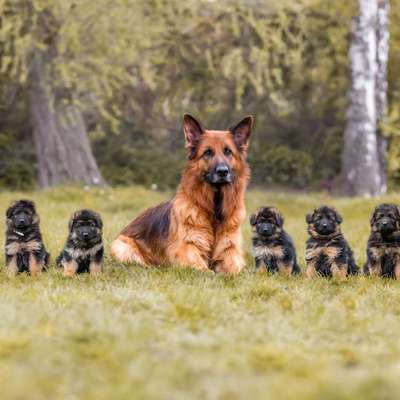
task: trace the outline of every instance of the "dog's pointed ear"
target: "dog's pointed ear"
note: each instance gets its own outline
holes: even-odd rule
[[[376,220],[376,216],[378,208],[377,206],[373,211],[370,218],[370,225],[371,227],[375,224]]]
[[[99,229],[102,230],[103,228],[103,222],[101,217],[99,213],[93,212],[94,215]]]
[[[343,220],[342,216],[335,210],[335,219],[338,224],[341,224]]]
[[[68,228],[69,232],[72,233],[73,228],[76,217],[77,219],[78,213],[79,212],[74,212],[69,221]]]
[[[312,214],[307,214],[306,217],[306,221],[309,225],[312,221]]]
[[[243,152],[247,152],[250,136],[253,128],[254,120],[253,116],[250,115],[241,120],[237,125],[230,129],[231,134],[232,133],[234,141],[239,151]]]
[[[201,139],[201,137],[204,132],[204,130],[200,122],[192,116],[186,113],[183,118],[183,128],[185,140],[185,146],[188,152],[189,159],[193,158],[197,147]]]
[[[6,218],[9,219],[11,218],[15,207],[18,202],[19,201],[13,201],[9,206],[6,212]]]
[[[281,228],[282,228],[284,223],[284,219],[283,215],[279,212],[277,212],[276,215],[276,219],[277,225]]]
[[[257,218],[256,214],[252,214],[250,217],[250,225],[253,226],[256,224]]]

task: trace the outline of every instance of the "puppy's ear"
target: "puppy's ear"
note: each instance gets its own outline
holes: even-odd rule
[[[377,218],[377,214],[378,208],[377,206],[373,211],[373,212],[370,218],[370,226],[373,226],[375,223]]]
[[[197,147],[200,143],[201,137],[204,132],[204,130],[200,122],[198,121],[192,116],[188,114],[185,114],[183,120],[183,128],[185,140],[185,148],[187,148],[189,160],[194,158]]]
[[[257,217],[257,215],[256,214],[252,214],[250,217],[250,225],[252,226],[256,225]]]
[[[335,210],[335,219],[338,224],[341,224],[343,220],[342,216]]]
[[[230,128],[230,132],[232,133],[234,141],[239,151],[243,152],[247,152],[250,136],[252,132],[254,120],[253,116],[248,116],[243,119],[235,126],[232,128]]]
[[[313,218],[312,214],[307,214],[305,219],[308,224],[310,224],[312,222]]]
[[[71,217],[69,221],[68,228],[70,233],[72,233],[72,231],[74,227],[74,223],[79,214],[79,212],[75,212]]]
[[[6,212],[6,218],[9,219],[11,218],[14,211],[15,206],[17,205],[18,201],[13,201],[8,208]]]
[[[101,230],[103,227],[103,222],[101,217],[98,213],[94,213],[95,219],[96,219],[96,223],[99,229]]]
[[[281,228],[282,228],[284,223],[284,219],[283,215],[279,212],[278,211],[275,213],[275,217],[277,225]]]

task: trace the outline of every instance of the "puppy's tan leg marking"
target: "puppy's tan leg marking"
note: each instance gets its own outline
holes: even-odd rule
[[[371,263],[370,262],[368,267],[370,275],[374,277],[380,277],[382,274],[382,267],[380,262],[379,261],[377,262]]]
[[[278,267],[279,273],[285,276],[289,276],[292,274],[293,268],[293,264],[292,262],[288,263],[283,263],[285,262],[278,261]]]
[[[384,249],[379,247],[370,247],[368,250],[368,254],[369,258],[368,263],[368,270],[370,275],[376,277],[380,277],[382,274],[382,267],[381,262],[382,258],[384,255]]]
[[[18,272],[17,260],[17,256],[16,254],[11,258],[10,262],[6,265],[6,272],[10,275],[15,276]]]
[[[74,277],[77,272],[78,268],[78,263],[77,265],[76,261],[73,260],[69,262],[63,262],[62,264],[64,269],[63,276],[68,277]]]
[[[36,275],[41,273],[44,267],[42,263],[37,261],[36,257],[31,253],[30,252],[29,261],[29,270],[31,275]]]
[[[258,262],[257,271],[256,269],[257,273],[263,273],[267,271],[267,266],[266,266],[264,258],[260,258],[262,259]]]
[[[101,274],[102,270],[102,264],[97,263],[95,262],[91,262],[89,266],[90,275],[94,276],[99,275]]]
[[[111,255],[117,260],[123,263],[136,263],[146,265],[145,259],[141,253],[139,248],[133,239],[127,237],[120,234],[117,239],[113,241],[110,251]]]
[[[395,279],[400,279],[400,253],[396,251],[395,256],[395,260],[394,273]]]
[[[339,280],[343,280],[347,278],[347,269],[348,271],[347,265],[332,263],[331,268],[331,273],[333,278]]]
[[[309,278],[313,278],[317,276],[316,269],[316,262],[313,260],[308,260],[307,263],[306,276]]]

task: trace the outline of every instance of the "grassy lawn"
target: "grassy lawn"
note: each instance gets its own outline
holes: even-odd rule
[[[136,266],[124,267],[106,258],[105,273],[98,279],[82,276],[72,280],[64,279],[53,264],[49,272],[39,277],[19,276],[12,279],[0,272],[0,382],[2,399],[165,399],[394,399],[400,391],[400,282],[359,277],[340,283],[322,279],[288,278],[254,275],[252,259],[248,253],[248,269],[238,277],[214,276],[181,269],[146,269]],[[143,208],[167,198],[169,194],[150,192],[140,187],[107,191],[67,189],[36,193],[0,193],[1,221],[4,227],[4,211],[12,199],[27,197],[36,201],[42,221],[41,225],[45,242],[52,255],[52,262],[64,243],[69,215],[78,208],[88,207],[99,211],[104,218],[106,249],[122,227]],[[252,191],[247,194],[248,213],[261,205],[274,204],[285,213],[286,228],[295,240],[301,264],[304,269],[305,214],[322,203],[333,204],[344,217],[343,231],[354,249],[359,266],[364,262],[370,212],[377,201],[330,198],[319,194],[299,195]],[[247,222],[244,227],[245,245],[249,251],[250,229]],[[394,195],[382,200],[395,202],[398,197]],[[4,238],[1,234],[0,243],[3,249]]]

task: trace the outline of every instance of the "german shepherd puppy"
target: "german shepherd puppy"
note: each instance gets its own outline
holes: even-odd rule
[[[75,212],[71,218],[69,224],[69,234],[65,246],[63,250],[56,260],[57,265],[64,268],[64,276],[72,277],[77,273],[89,272],[94,275],[102,272],[102,263],[104,251],[102,239],[102,230],[103,224],[100,215],[93,211],[85,209]]]
[[[197,270],[222,272],[232,274],[240,272],[244,265],[240,226],[245,217],[244,195],[249,177],[249,169],[246,161],[248,146],[253,124],[253,117],[249,116],[227,131],[207,130],[194,117],[185,114],[183,124],[183,128],[188,159],[178,190],[172,200],[147,210],[129,224],[112,244],[111,253],[118,261],[129,263],[134,262],[148,266],[165,263],[174,265],[189,266]]]
[[[261,271],[278,272],[285,275],[300,274],[300,269],[297,263],[296,251],[292,239],[283,228],[284,219],[281,213],[275,207],[263,207],[255,214],[251,214],[250,221],[253,233],[252,244],[253,254],[255,258],[256,270]]]
[[[342,218],[338,212],[334,209],[326,206],[321,206],[306,216],[306,221],[308,225],[308,232],[310,236],[306,244],[306,250],[307,276],[310,277],[317,275],[332,277],[342,279],[346,278],[349,274],[356,275],[358,271],[351,248],[341,232],[340,225],[342,222]]]
[[[12,203],[6,211],[6,240],[5,247],[6,269],[9,273],[15,274],[19,272],[29,272],[31,275],[40,273],[47,267],[49,259],[49,255],[43,243],[39,225],[39,219],[34,202],[27,200],[20,200]]]
[[[367,261],[364,266],[364,273],[368,275],[388,277],[400,279],[400,211],[399,206],[392,204],[381,204],[375,208],[370,220],[371,230],[367,245]]]

